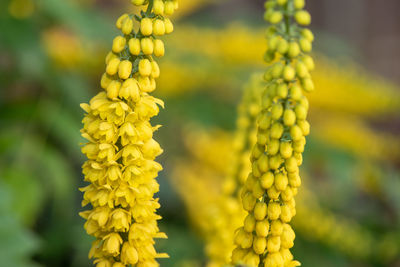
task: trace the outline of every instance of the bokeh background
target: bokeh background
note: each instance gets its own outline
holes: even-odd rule
[[[400,266],[400,74],[400,2],[396,0],[310,0],[306,2],[313,17],[312,29],[316,34],[315,50],[316,68],[313,74],[317,90],[310,95],[310,122],[312,127],[304,157],[304,180],[302,204],[295,221],[296,241],[293,254],[306,266]],[[83,230],[83,220],[78,216],[82,195],[77,188],[84,185],[81,170],[84,159],[80,152],[82,111],[79,106],[100,90],[99,81],[104,68],[104,58],[117,31],[114,26],[117,16],[133,8],[127,0],[1,0],[0,6],[0,266],[16,267],[33,266],[92,266],[87,257],[91,239]],[[195,181],[200,187],[211,180],[200,176],[194,180],[185,180],[186,173],[179,172],[183,165],[207,171],[211,177],[223,177],[225,172],[215,165],[230,165],[220,161],[231,153],[238,105],[245,85],[252,75],[265,69],[262,57],[266,47],[264,37],[263,0],[181,0],[180,8],[175,17],[175,33],[165,38],[167,56],[160,60],[162,73],[156,94],[166,102],[166,109],[152,122],[164,125],[156,134],[165,152],[159,159],[165,168],[158,178],[161,185],[161,228],[170,238],[158,243],[159,250],[168,252],[172,258],[161,261],[161,266],[204,266],[207,260],[204,251],[204,238],[198,228],[208,221],[197,215],[189,198],[196,186],[180,186],[186,181]],[[207,194],[193,193],[200,198],[197,203],[206,203]],[[221,181],[214,178],[215,188]]]

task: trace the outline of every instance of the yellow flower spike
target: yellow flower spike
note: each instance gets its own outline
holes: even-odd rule
[[[248,215],[244,221],[244,230],[255,230],[255,236],[246,238],[245,241],[253,240],[251,251],[240,259],[237,254],[232,259],[232,263],[246,262],[247,256],[250,252],[263,255],[260,264],[266,267],[278,267],[295,266],[299,263],[294,260],[289,250],[294,244],[295,235],[289,223],[296,213],[294,197],[297,193],[301,182],[298,172],[303,160],[302,155],[305,143],[305,136],[309,134],[310,126],[306,120],[308,108],[308,102],[302,91],[312,91],[314,87],[309,71],[315,67],[310,55],[305,54],[311,51],[314,37],[310,31],[293,25],[296,21],[299,25],[308,25],[311,21],[309,13],[301,9],[304,2],[292,0],[267,0],[266,5],[265,19],[276,26],[270,26],[267,36],[269,46],[265,60],[269,62],[276,58],[263,77],[268,84],[262,99],[262,107],[257,124],[257,143],[251,155],[252,169],[242,190],[242,201],[244,210],[248,211]],[[274,31],[275,27],[283,28],[281,32]],[[255,218],[256,224],[248,218]],[[259,193],[257,185],[263,189]],[[297,9],[293,15],[293,6]],[[262,213],[266,208],[266,216]],[[261,238],[266,238],[266,244]],[[243,248],[243,242],[239,245]]]
[[[165,234],[159,231],[156,221],[162,218],[155,213],[160,206],[154,195],[160,188],[155,178],[162,167],[155,160],[163,151],[160,146],[153,138],[153,132],[160,128],[151,126],[150,119],[158,114],[159,106],[163,107],[163,102],[148,94],[156,89],[156,78],[160,77],[160,70],[157,63],[152,58],[154,43],[152,37],[145,37],[152,34],[152,19],[155,14],[151,12],[152,1],[132,0],[135,5],[149,4],[146,12],[141,12],[141,31],[134,37],[132,36],[133,26],[132,15],[124,14],[117,20],[116,25],[126,37],[118,36],[113,40],[112,51],[106,55],[106,71],[101,78],[100,85],[105,91],[98,94],[91,99],[89,104],[80,105],[87,113],[83,121],[82,136],[88,141],[81,149],[88,159],[82,166],[84,176],[89,185],[80,189],[83,193],[82,205],[92,204],[90,209],[79,214],[86,220],[84,226],[87,233],[96,237],[89,254],[89,258],[95,258],[94,263],[102,267],[119,267],[128,265],[143,266],[159,266],[155,259],[167,255],[163,253],[157,253],[154,248],[155,238],[166,238]],[[127,55],[126,44],[128,44],[130,55]],[[163,17],[159,14],[161,22]]]

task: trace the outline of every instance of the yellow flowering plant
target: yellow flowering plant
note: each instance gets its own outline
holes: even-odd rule
[[[268,48],[264,58],[266,62],[271,64],[265,75],[267,85],[262,97],[261,110],[257,123],[257,143],[253,148],[251,156],[252,168],[241,193],[243,207],[248,213],[241,228],[237,229],[235,237],[236,247],[231,255],[233,264],[243,263],[249,266],[282,267],[292,267],[301,265],[298,261],[293,260],[293,256],[289,250],[294,244],[295,233],[289,223],[296,213],[294,197],[301,182],[299,174],[299,167],[302,163],[302,154],[306,142],[304,137],[309,134],[310,127],[306,119],[308,108],[308,102],[302,91],[311,92],[314,88],[309,72],[314,66],[312,58],[308,55],[312,47],[313,35],[309,29],[300,27],[310,24],[311,18],[309,13],[304,10],[304,1],[298,0],[268,0],[265,5],[266,9],[265,18],[271,25],[267,30]]]
[[[91,209],[81,212],[81,216],[87,220],[84,226],[88,234],[93,235],[96,239],[93,243],[89,255],[99,267],[110,267],[131,266],[144,267],[159,266],[155,258],[167,257],[166,253],[157,253],[154,247],[154,238],[166,238],[165,234],[159,231],[157,222],[161,217],[155,213],[160,206],[154,195],[160,188],[155,179],[162,166],[154,160],[162,151],[161,147],[153,138],[153,133],[161,126],[151,126],[150,119],[158,114],[162,101],[150,95],[156,88],[155,79],[159,77],[160,70],[153,56],[161,58],[164,54],[164,43],[157,37],[173,32],[173,24],[163,15],[172,15],[179,5],[176,1],[150,0],[131,0],[134,5],[148,7],[139,14],[124,14],[117,20],[116,26],[123,33],[114,39],[111,52],[106,56],[106,70],[101,79],[101,86],[105,91],[99,93],[90,100],[89,104],[80,104],[86,112],[83,122],[82,136],[89,141],[81,149],[88,159],[83,166],[83,172],[89,185],[81,189],[84,192],[82,206],[91,205]],[[135,20],[140,24],[135,30]]]

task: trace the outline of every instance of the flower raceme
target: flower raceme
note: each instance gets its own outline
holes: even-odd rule
[[[88,104],[80,104],[86,112],[83,122],[82,136],[89,141],[81,149],[88,159],[83,165],[83,172],[89,185],[81,189],[84,193],[82,205],[91,204],[91,209],[81,212],[81,216],[87,220],[84,226],[88,234],[93,235],[96,239],[93,243],[89,256],[98,267],[113,267],[130,266],[145,267],[160,266],[154,258],[167,257],[166,253],[157,253],[154,248],[154,238],[166,238],[165,234],[159,231],[157,222],[161,217],[155,213],[160,205],[154,195],[160,188],[155,179],[162,166],[153,160],[163,152],[159,145],[153,138],[153,133],[160,127],[150,125],[150,118],[157,115],[164,102],[149,95],[156,89],[155,79],[159,77],[160,70],[153,56],[160,57],[164,55],[164,43],[156,37],[173,32],[173,24],[163,15],[171,15],[178,6],[177,1],[163,0],[131,0],[134,5],[147,7],[147,12],[141,11],[140,16],[124,14],[117,20],[116,26],[123,33],[114,39],[111,52],[106,56],[106,70],[101,79],[101,87],[105,90],[92,98]],[[135,31],[135,20],[140,24]]]
[[[231,255],[233,264],[243,263],[249,266],[284,267],[300,266],[299,262],[294,260],[290,250],[294,243],[295,234],[289,223],[296,213],[294,197],[301,182],[299,174],[299,167],[302,163],[302,154],[306,141],[305,136],[309,134],[310,127],[306,119],[308,108],[308,102],[302,91],[311,92],[314,88],[309,72],[314,66],[312,58],[308,55],[312,47],[313,35],[310,30],[301,27],[309,24],[311,19],[309,13],[303,9],[305,0],[268,0],[265,5],[266,9],[265,18],[271,25],[267,30],[268,48],[264,58],[270,65],[264,76],[267,83],[266,89],[262,97],[261,110],[257,123],[257,142],[251,153],[252,170],[247,179],[241,193],[243,207],[248,213],[241,228],[236,231],[235,239],[236,247]]]

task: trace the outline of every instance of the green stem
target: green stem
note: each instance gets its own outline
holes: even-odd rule
[[[151,14],[151,11],[153,7],[154,0],[149,0],[149,3],[147,8],[146,13],[148,16]]]

